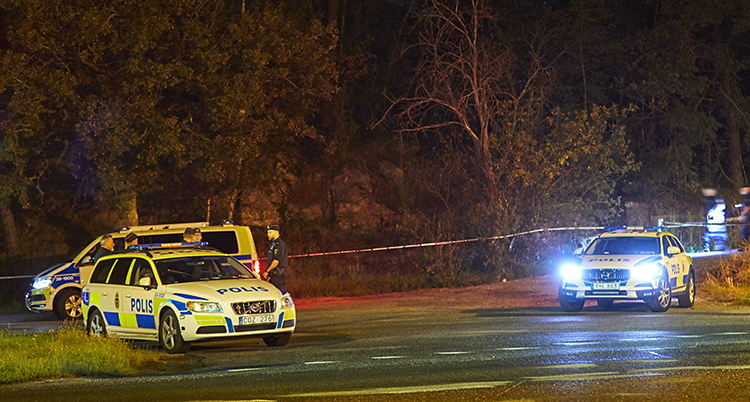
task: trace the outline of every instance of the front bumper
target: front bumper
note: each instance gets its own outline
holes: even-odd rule
[[[184,329],[182,335],[185,340],[190,342],[220,338],[241,337],[260,337],[290,333],[294,331],[296,327],[296,310],[292,308],[281,310],[275,322],[245,325],[239,325],[239,316],[230,316],[211,314],[201,314],[179,315],[179,320],[181,325]]]
[[[26,293],[25,300],[25,304],[28,310],[36,312],[47,310],[52,310],[52,303],[50,303],[50,293],[51,293],[49,288],[44,288],[46,289],[31,290]]]
[[[602,299],[625,300],[649,300],[657,295],[657,282],[632,284],[628,282],[609,282],[608,284],[617,283],[617,289],[595,289],[595,283],[591,282],[573,282],[563,281],[560,294],[570,300],[579,299]]]

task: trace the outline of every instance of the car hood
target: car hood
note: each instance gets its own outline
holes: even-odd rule
[[[631,268],[637,265],[640,265],[661,262],[661,255],[617,255],[613,256],[601,255],[586,255],[582,257],[581,268],[587,269],[590,268],[611,269],[618,268]]]
[[[224,280],[214,280],[166,285],[166,290],[168,294],[180,297],[187,300],[204,301],[229,301],[277,300],[282,297],[282,292],[267,282],[256,279],[226,279]]]

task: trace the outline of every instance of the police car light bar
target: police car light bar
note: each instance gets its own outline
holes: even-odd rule
[[[158,225],[142,226],[126,227],[120,228],[114,231],[121,233],[131,231],[136,232],[140,232],[158,230],[174,229],[197,228],[203,228],[209,226],[209,222],[194,222],[190,223],[186,223],[168,224]]]
[[[205,246],[209,244],[206,242],[187,242],[183,243],[169,243],[155,244],[133,245],[129,246],[128,249],[136,250],[157,249],[176,248],[180,248],[198,246]]]
[[[604,231],[629,230],[655,230],[660,231],[665,230],[668,228],[664,226],[652,226],[648,227],[636,226],[621,226],[619,227],[605,227]]]

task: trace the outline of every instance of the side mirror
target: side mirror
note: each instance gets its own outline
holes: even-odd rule
[[[681,253],[681,251],[679,247],[675,246],[669,246],[667,250],[667,253],[671,255],[675,255]]]
[[[90,256],[85,256],[80,260],[79,265],[92,265],[93,263],[92,257]]]
[[[151,278],[149,277],[144,277],[139,280],[139,286],[146,287],[151,287]]]
[[[577,256],[581,256],[583,254],[584,250],[584,248],[583,247],[579,247],[574,250],[574,255]]]

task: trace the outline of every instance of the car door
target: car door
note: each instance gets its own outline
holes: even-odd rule
[[[108,332],[120,334],[122,331],[122,321],[120,315],[122,308],[122,297],[130,267],[133,261],[131,257],[116,258],[105,284],[99,285],[102,289],[102,310],[107,326]]]
[[[674,246],[680,248],[680,253],[675,255],[672,257],[675,261],[675,264],[680,267],[677,280],[677,284],[678,290],[686,285],[687,286],[690,267],[690,260],[689,256],[685,253],[685,249],[678,239],[674,236],[668,236],[669,239]]]
[[[156,324],[154,314],[154,299],[156,292],[157,283],[153,268],[148,259],[135,257],[131,267],[127,283],[123,290],[123,302],[120,315],[122,331],[128,334],[129,337],[141,339],[156,339]],[[138,284],[142,278],[150,278],[150,286],[142,286]]]

